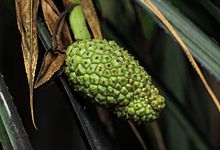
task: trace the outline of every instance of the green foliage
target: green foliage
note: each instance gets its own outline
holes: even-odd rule
[[[167,31],[163,32],[158,28],[157,24],[164,29],[164,27],[147,8],[130,11],[130,4],[127,2],[122,2],[115,4],[116,1],[106,2],[114,11],[113,13],[109,12],[110,8],[105,8],[105,1],[99,1],[99,6],[104,19],[102,22],[102,28],[108,38],[113,39],[117,39],[122,45],[128,49],[133,49],[132,53],[136,54],[142,62],[146,62],[147,70],[151,70],[154,81],[165,96],[167,100],[166,119],[166,123],[167,127],[164,134],[166,145],[171,149],[187,149],[192,146],[188,142],[192,140],[200,149],[210,149],[210,142],[213,147],[213,144],[217,139],[206,137],[200,135],[208,132],[207,129],[202,127],[198,122],[200,121],[207,125],[209,124],[213,124],[213,122],[207,122],[210,114],[209,108],[220,116],[212,103],[210,107],[210,99],[196,75],[178,44],[164,33],[168,33]],[[196,12],[195,5],[190,5],[190,4],[195,2],[186,2],[180,1],[181,5],[176,9],[171,2],[165,1],[152,1],[172,24],[189,47],[196,60],[218,79],[219,77],[219,61],[220,53],[218,45],[209,34],[213,34],[213,30],[217,31],[213,22],[208,25],[207,20],[210,20],[209,14],[203,12],[203,19],[200,15],[200,12]],[[119,17],[120,8],[123,8],[123,17]],[[192,15],[195,19],[197,14],[197,23],[190,20]],[[137,5],[143,8],[139,1],[135,1]],[[216,41],[219,37],[218,32],[215,32]],[[186,15],[179,11],[181,10],[186,10]],[[145,42],[140,43],[144,38]],[[129,5],[127,8],[122,7]],[[164,123],[162,123],[162,128],[163,129]],[[129,21],[129,25],[125,23]],[[205,27],[206,30],[202,31]],[[136,11],[136,17],[134,14]],[[191,121],[192,119],[197,121]],[[143,35],[143,30],[145,34]]]
[[[173,6],[168,2],[164,1],[159,1],[155,0],[157,1],[152,1],[152,2],[162,13],[170,22],[174,27],[174,28],[188,47],[194,56],[201,64],[203,66],[212,74],[219,80],[220,80],[220,47],[213,41],[202,31],[191,21],[182,14],[178,9]],[[137,1],[147,12],[147,13],[151,14],[152,13],[148,11],[148,8],[141,3],[137,0]],[[219,9],[215,8],[212,12],[218,14]],[[154,19],[163,27],[163,26],[155,17]],[[213,8],[209,7],[209,11]],[[214,6],[209,3],[208,7],[209,5]],[[216,16],[217,18],[218,20],[218,16]],[[204,2],[204,0],[201,1]],[[205,4],[207,3],[202,3]]]

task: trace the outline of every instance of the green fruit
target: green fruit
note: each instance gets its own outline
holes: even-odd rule
[[[96,39],[88,40],[78,41],[69,46],[67,50],[67,58],[65,64],[65,72],[68,77],[70,83],[74,88],[75,90],[80,92],[88,98],[94,102],[105,107],[109,107],[112,108],[118,117],[122,117],[131,120],[139,122],[156,120],[154,119],[158,118],[161,111],[165,106],[165,101],[163,97],[159,93],[158,89],[151,83],[151,77],[147,73],[142,66],[140,66],[137,60],[134,60],[134,57],[120,47],[113,41],[102,40]]]

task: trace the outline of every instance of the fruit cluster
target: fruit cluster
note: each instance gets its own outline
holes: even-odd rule
[[[160,112],[165,106],[165,102],[164,97],[160,96],[158,89],[152,84],[151,77],[147,73],[142,66],[139,65],[138,61],[125,50],[117,45],[114,41],[101,40],[97,39],[90,40],[84,40],[75,42],[67,48],[67,56],[65,64],[65,72],[68,77],[70,83],[76,91],[78,91],[94,102],[98,104],[108,108],[112,108],[119,118],[120,117],[138,122],[150,121],[154,120],[159,117]]]

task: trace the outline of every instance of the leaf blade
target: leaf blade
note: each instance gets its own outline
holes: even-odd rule
[[[28,81],[29,87],[29,92],[30,104],[32,121],[35,128],[36,128],[35,119],[34,121],[33,101],[33,90],[34,80],[37,63],[39,50],[38,49],[37,28],[37,20],[36,18],[39,4],[39,0],[17,0],[15,1],[16,7],[17,23],[19,31],[20,31],[22,39],[21,40],[21,44],[24,61],[25,69]]]
[[[195,70],[196,72],[199,76],[204,86],[211,97],[219,112],[220,110],[220,103],[218,99],[208,83],[206,79],[198,65],[195,60],[188,47],[179,35],[175,28],[174,28],[170,22],[170,19],[169,21],[165,18],[168,16],[164,16],[163,12],[161,12],[161,10],[156,4],[160,5],[161,4],[165,4],[165,1],[159,1],[143,0],[139,0],[141,1],[135,0],[141,4],[141,6],[145,6],[146,8],[150,10],[150,12],[156,16],[163,24],[165,27],[176,40],[182,48],[183,51],[187,57],[191,64]],[[189,30],[187,33],[189,32],[190,34]],[[219,56],[220,58],[220,55],[218,55]]]
[[[177,32],[179,34],[183,34],[179,37],[184,38],[183,41],[187,43],[187,47],[188,43],[195,46],[189,49],[192,53],[195,58],[213,75],[215,76],[217,80],[220,80],[220,61],[219,63],[220,57],[220,50],[219,46],[215,43],[204,33],[194,24],[169,3],[168,2],[155,0],[156,1],[151,1],[161,12],[172,25]],[[150,11],[149,10],[149,9],[143,6],[140,0],[136,0],[137,4],[138,4],[147,12],[154,17]],[[164,28],[165,28],[163,24],[162,24],[157,20],[156,20],[158,24]],[[191,43],[187,42],[187,39],[191,41]],[[207,54],[207,50],[208,48],[208,52]]]
[[[102,39],[103,38],[102,35],[99,22],[94,6],[92,1],[90,0],[81,0],[81,3],[85,17],[88,23],[93,34],[93,37],[96,38]]]
[[[51,79],[54,75],[56,73],[61,69],[62,65],[65,60],[66,56],[64,52],[58,51],[54,51],[54,52],[51,50],[49,50],[45,53],[44,58],[40,71],[38,75],[35,83],[34,88],[37,88],[45,83]]]
[[[65,12],[60,13],[58,9],[52,0],[41,0],[41,4],[45,21],[50,33],[51,36],[52,34],[52,39],[51,43],[50,43],[54,52],[52,51],[51,50],[45,53],[43,61],[41,65],[41,67],[36,79],[34,86],[34,88],[37,88],[50,80],[61,68],[65,60],[65,53],[63,49],[65,47],[71,44],[72,42],[72,38],[69,29],[65,20],[65,16],[68,10],[63,11]],[[43,25],[38,22],[39,34],[40,39],[42,40],[42,36],[44,36],[44,34],[41,29],[44,29]]]
[[[46,23],[51,35],[55,34],[54,32],[53,34],[53,29],[55,26],[55,25],[61,14],[56,6],[52,0],[41,0],[41,5],[44,17],[44,19]],[[64,39],[63,42],[67,46],[73,42],[70,32],[69,28],[68,27],[67,22],[64,22],[62,34]]]
[[[16,108],[14,102],[13,104],[13,99],[4,80],[4,78],[0,72],[0,137],[1,145],[2,145],[4,149],[15,149],[32,150],[32,145],[31,147],[30,141],[19,116]]]

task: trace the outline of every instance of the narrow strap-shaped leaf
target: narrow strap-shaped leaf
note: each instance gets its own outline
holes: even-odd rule
[[[103,38],[102,35],[99,22],[94,6],[92,0],[81,0],[81,3],[85,17],[88,23],[93,34],[93,37],[96,38],[102,39]]]
[[[79,100],[76,99],[72,93],[68,84],[66,80],[61,76],[59,79],[70,100],[74,110],[81,125],[83,131],[92,150],[96,150],[111,149],[112,146],[111,146],[104,133],[100,130],[98,122],[94,121],[91,117],[88,111],[85,109],[86,107],[81,105],[79,101]]]
[[[165,6],[166,6],[164,1],[160,1],[154,0],[156,1],[146,0],[136,0],[139,4],[152,13],[161,21],[166,28],[177,41],[186,55],[193,67],[199,76],[202,82],[210,95],[218,110],[219,112],[220,110],[220,103],[216,96],[210,87],[207,81],[199,67],[193,56],[189,50],[189,48],[186,44],[185,41],[182,40],[186,38],[187,37],[181,38],[180,36],[173,25],[168,21],[162,13],[161,10],[162,5]],[[186,30],[186,32],[182,32],[183,33],[190,33],[189,29],[185,28]],[[165,11],[163,11],[163,13],[168,15],[168,19],[170,14]],[[213,63],[220,67],[218,61]],[[201,38],[199,37],[193,37],[196,39]],[[207,52],[205,50],[205,53],[209,56]],[[216,57],[215,56],[214,61],[216,60]],[[216,56],[218,57],[220,57],[220,55]],[[181,28],[177,28],[180,29],[181,32],[181,30]],[[214,70],[216,71],[215,68]],[[217,60],[219,60],[218,58]]]
[[[14,105],[12,97],[9,92],[5,82],[4,81],[3,77],[0,73],[0,140],[4,149],[25,150],[32,150],[32,148],[26,132],[21,122],[21,120],[17,112],[15,105]]]
[[[33,99],[33,91],[35,72],[37,64],[38,54],[38,50],[37,29],[37,17],[36,19],[39,4],[39,0],[15,0],[16,8],[17,22],[18,28],[21,34],[22,39],[21,40],[21,44],[23,55],[25,68],[29,86],[30,104],[32,120],[34,127],[37,128],[34,120]]]

